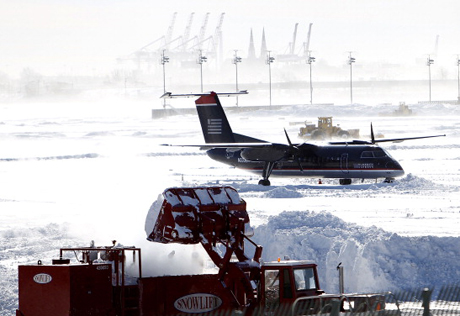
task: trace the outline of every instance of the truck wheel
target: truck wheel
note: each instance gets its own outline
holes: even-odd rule
[[[350,133],[347,131],[341,130],[338,132],[338,136],[341,138],[346,139],[350,138]]]
[[[318,130],[314,130],[311,135],[311,138],[314,140],[323,140],[325,139],[325,135],[322,131]]]

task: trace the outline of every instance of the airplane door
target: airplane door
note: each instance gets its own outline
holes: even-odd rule
[[[340,166],[342,172],[347,174],[349,173],[348,166],[348,155],[349,154],[345,153],[341,155]]]

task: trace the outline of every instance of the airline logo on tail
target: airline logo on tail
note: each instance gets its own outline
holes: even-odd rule
[[[217,135],[221,135],[222,133],[222,119],[207,119],[207,132],[208,134]]]

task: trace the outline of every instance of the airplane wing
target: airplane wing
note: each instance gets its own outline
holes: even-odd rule
[[[159,98],[190,98],[195,97],[206,96],[210,95],[210,92],[202,93],[178,94],[174,94],[170,92],[166,92]],[[220,93],[216,93],[217,95],[227,97],[235,96],[239,95],[248,94],[248,90],[242,90],[238,92]]]
[[[377,139],[375,138],[372,123],[371,124],[371,141],[354,140],[351,142],[332,142],[329,144],[334,145],[338,145],[369,144],[373,144],[385,142],[391,142],[398,143],[402,142],[406,140],[412,140],[430,138],[438,137],[442,137],[446,136],[445,134],[441,135],[421,136],[417,137],[397,138],[387,138]]]
[[[442,135],[423,136],[417,137],[402,138],[384,139],[376,139],[375,138],[374,143],[387,142],[393,142],[398,143],[402,142],[406,140],[411,140],[428,138],[441,137],[445,137],[446,135],[444,134]]]
[[[444,133],[443,135],[439,135],[423,136],[418,137],[398,138],[390,138],[374,139],[371,141],[357,140],[349,141],[333,142],[329,142],[329,144],[334,145],[354,145],[373,144],[378,143],[389,142],[400,143],[406,140],[412,140],[430,138],[438,137],[442,137],[446,136]]]

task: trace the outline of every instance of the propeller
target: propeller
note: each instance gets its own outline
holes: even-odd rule
[[[294,147],[298,149],[297,147],[293,146],[293,145],[285,128],[284,127],[284,132],[286,136],[288,143],[290,147]]]
[[[371,124],[371,143],[374,144],[375,144],[375,138],[373,128],[372,121]]]
[[[293,155],[295,160],[297,161],[299,168],[301,171],[302,172],[304,171],[300,161],[299,157],[297,153],[298,153],[299,149],[297,146],[293,145],[285,128],[284,130],[289,146],[290,149],[293,149]]]

